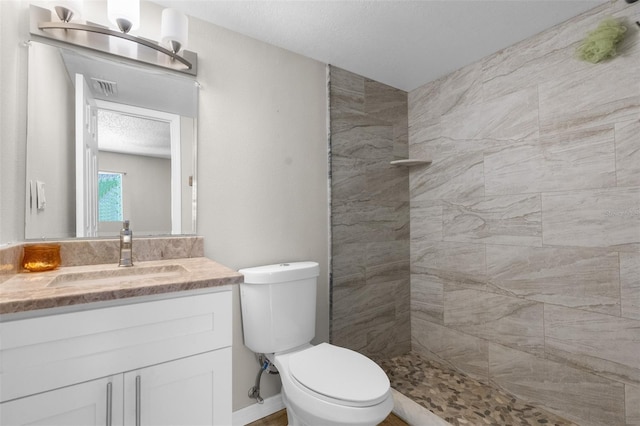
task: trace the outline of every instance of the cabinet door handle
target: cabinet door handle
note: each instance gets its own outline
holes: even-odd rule
[[[108,383],[107,384],[107,400],[106,419],[106,426],[112,426],[112,383],[110,382]]]
[[[136,416],[135,425],[137,426],[141,426],[141,376],[139,375],[135,377],[136,395]]]

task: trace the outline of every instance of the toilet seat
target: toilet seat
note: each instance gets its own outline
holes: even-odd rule
[[[384,371],[370,359],[354,351],[324,343],[291,354],[288,358],[288,368],[292,378],[309,392],[316,394],[325,400],[347,406],[362,407],[376,405],[388,398],[390,383]]]

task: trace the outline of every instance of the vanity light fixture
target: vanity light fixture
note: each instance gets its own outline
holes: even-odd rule
[[[72,7],[73,0],[59,0],[53,9],[59,21],[54,19],[50,11],[48,18],[42,19],[44,9],[31,5],[31,33],[42,36],[89,48],[172,69],[194,75],[197,73],[197,54],[184,50],[188,40],[188,19],[186,15],[175,9],[166,9],[162,11],[161,34],[161,41],[157,42],[128,33],[138,28],[140,24],[140,5],[139,0],[107,0],[107,13],[109,21],[119,30],[88,22],[77,21],[78,8]],[[118,50],[111,47],[109,40],[114,38],[123,39],[154,50],[153,54],[147,53],[122,53],[122,49]],[[74,34],[80,32],[96,34],[107,37],[100,40],[100,36],[82,36]],[[155,57],[165,55],[167,59]],[[33,27],[36,20],[37,30]]]

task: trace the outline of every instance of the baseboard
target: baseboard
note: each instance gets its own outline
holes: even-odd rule
[[[232,413],[232,422],[233,426],[243,426],[274,413],[285,408],[285,407],[280,394],[278,394],[264,399],[263,404],[256,403],[247,407],[243,408]]]

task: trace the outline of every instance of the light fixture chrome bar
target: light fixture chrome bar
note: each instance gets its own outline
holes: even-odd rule
[[[38,28],[42,30],[49,29],[56,29],[73,30],[91,32],[119,38],[134,42],[155,50],[168,56],[172,59],[180,62],[190,69],[193,67],[189,61],[177,54],[152,41],[125,33],[111,30],[107,28],[89,25],[67,22],[42,22],[38,24]]]
[[[56,13],[44,8],[29,4],[29,32],[34,36],[85,48],[134,61],[194,76],[197,76],[198,58],[196,53],[188,50],[181,50],[179,55],[171,51],[171,47],[164,48],[157,41],[120,33],[105,26],[90,21],[76,21],[68,23],[58,21]],[[136,49],[129,49],[126,44],[137,47]]]

